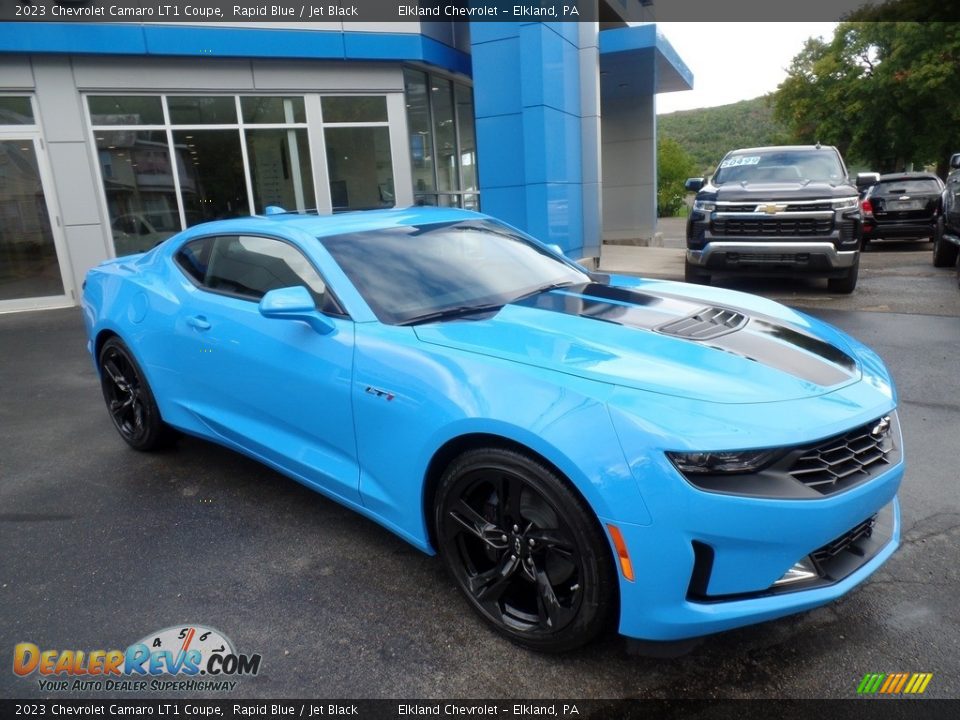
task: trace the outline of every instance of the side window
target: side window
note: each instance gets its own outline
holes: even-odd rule
[[[303,286],[311,293],[320,311],[336,315],[344,315],[338,304],[327,290],[325,283],[303,254],[292,245],[276,239],[256,236],[219,236],[198,239],[187,244],[176,254],[176,262],[186,274],[208,289],[259,302],[266,292],[284,287]]]

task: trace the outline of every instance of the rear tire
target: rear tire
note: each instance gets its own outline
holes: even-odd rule
[[[594,513],[563,479],[534,458],[510,449],[492,447],[467,451],[450,464],[439,483],[434,510],[434,524],[440,558],[474,609],[501,634],[518,644],[537,651],[561,652],[585,645],[606,629],[616,604],[617,580],[610,545]]]
[[[175,431],[162,420],[157,404],[144,374],[126,344],[117,337],[112,337],[105,342],[98,356],[102,392],[108,411],[116,429],[125,442],[135,449],[142,451],[154,450],[169,445],[176,437]]]
[[[945,240],[945,224],[942,216],[938,219],[933,242],[933,265],[936,267],[950,267],[957,261],[958,253],[958,247]]]
[[[851,294],[855,289],[858,281],[859,259],[859,254],[854,263],[843,277],[828,279],[828,291],[841,294]]]

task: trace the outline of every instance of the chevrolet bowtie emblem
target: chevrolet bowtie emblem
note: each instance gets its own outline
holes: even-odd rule
[[[872,429],[870,434],[875,438],[879,438],[886,434],[890,428],[890,418],[888,416],[881,419]]]
[[[774,204],[758,205],[757,212],[763,212],[767,214],[775,214],[781,211],[786,209],[786,205]]]

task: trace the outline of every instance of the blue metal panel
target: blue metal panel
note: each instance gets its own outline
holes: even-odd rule
[[[582,164],[579,31],[573,24],[511,23],[471,22],[472,52],[475,62],[474,85],[477,121],[477,138],[484,209],[521,227],[545,242],[558,243],[566,252],[577,252],[583,247],[582,206]],[[501,190],[520,186],[520,192]],[[515,118],[522,118],[519,129]]]
[[[282,29],[208,27],[171,25],[131,25],[80,23],[0,23],[0,52],[75,53],[106,55],[139,55],[367,60],[420,61],[469,75],[471,66],[469,55],[417,34],[315,31]]]
[[[147,25],[140,28],[144,35],[147,54],[172,56],[197,55],[216,57],[285,57],[331,59],[345,59],[344,33],[289,30],[268,30],[241,28],[223,28]]]
[[[146,54],[146,44],[140,28],[135,26],[113,25],[103,25],[80,23],[8,23],[0,23],[0,52],[73,53],[116,54]]]
[[[527,184],[526,189],[527,206],[540,212],[529,213],[528,221],[529,232],[536,237],[541,238],[546,242],[557,243],[571,257],[579,257],[582,250],[582,222],[583,218],[581,185],[573,183],[553,183]]]
[[[544,105],[580,116],[579,69],[579,55],[577,47],[545,24],[531,24],[520,26],[520,40],[524,49],[525,62],[520,64],[523,103],[525,107]]]
[[[524,133],[524,116],[518,113],[506,115],[498,115],[491,117],[479,117],[476,121],[476,134],[489,138],[498,138],[496,142],[483,147],[482,164],[483,203],[487,203],[487,191],[499,187],[520,186],[525,183],[525,165],[523,161],[525,152]]]
[[[518,71],[521,61],[519,37],[515,36],[472,46],[472,54],[474,65],[474,88],[475,116],[479,118],[520,112],[522,107],[521,88]],[[482,159],[484,174],[488,171],[486,158]],[[490,23],[478,23],[484,25]]]
[[[580,117],[559,111],[547,106],[525,108],[523,116],[523,132],[525,141],[524,154],[525,177],[528,184],[552,182],[581,184],[582,180],[581,133]]]

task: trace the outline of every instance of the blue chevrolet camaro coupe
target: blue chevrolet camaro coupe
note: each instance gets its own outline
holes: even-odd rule
[[[86,276],[83,307],[92,354],[110,416],[126,443],[150,451],[182,431],[235,449],[373,519],[427,553],[437,552],[472,607],[505,636],[533,649],[559,651],[582,645],[615,621],[625,636],[654,640],[679,640],[783,616],[827,603],[861,583],[893,553],[899,542],[898,488],[903,474],[902,444],[892,378],[876,353],[827,324],[760,297],[702,286],[591,274],[551,248],[490,217],[460,210],[416,208],[321,217],[279,213],[196,225],[145,253],[105,262]]]

